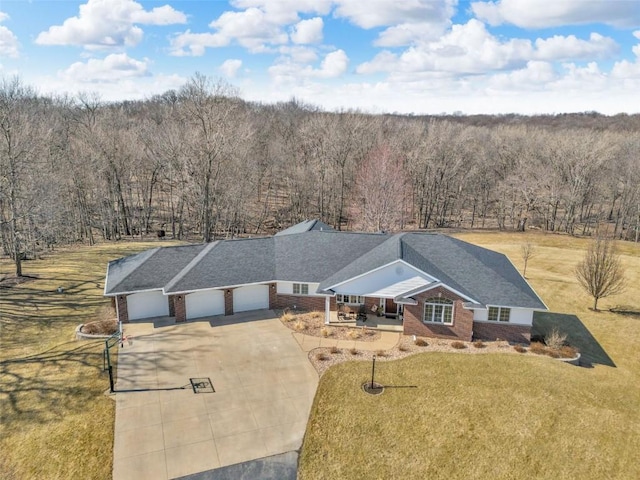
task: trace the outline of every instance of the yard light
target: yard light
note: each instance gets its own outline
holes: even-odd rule
[[[376,356],[377,355],[373,354],[372,361],[372,369],[371,386],[371,390],[375,389],[374,388],[374,382],[375,368],[375,364]]]

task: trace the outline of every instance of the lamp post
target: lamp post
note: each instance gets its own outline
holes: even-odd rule
[[[374,353],[372,360],[372,369],[371,386],[371,390],[375,389],[374,388],[374,382],[375,368],[375,364],[376,356]]]

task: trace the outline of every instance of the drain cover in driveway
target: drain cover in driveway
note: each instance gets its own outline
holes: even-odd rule
[[[190,378],[190,382],[192,386],[194,393],[215,393],[215,390],[210,379],[211,378]]]

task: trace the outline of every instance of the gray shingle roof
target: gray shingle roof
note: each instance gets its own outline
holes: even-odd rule
[[[110,262],[105,293],[109,295],[134,291],[164,288],[165,293],[177,293],[278,280],[319,283],[322,290],[397,260],[403,260],[479,304],[542,309],[546,309],[544,304],[518,272],[506,256],[444,235],[425,233],[408,233],[393,235],[343,232],[312,228],[301,233],[290,233],[263,238],[225,240],[203,245],[158,248]]]
[[[161,289],[204,248],[204,244],[193,245],[175,246],[150,249],[137,254],[125,257],[109,262],[105,290],[106,295],[156,289]]]
[[[310,231],[333,231],[334,229],[327,224],[319,220],[305,220],[275,234],[275,236],[281,236],[293,234],[302,233]]]

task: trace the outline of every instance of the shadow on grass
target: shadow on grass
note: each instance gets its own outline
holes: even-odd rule
[[[537,312],[534,316],[532,332],[532,336],[539,336],[544,337],[555,327],[562,333],[567,334],[567,342],[578,349],[581,353],[580,364],[582,366],[592,368],[594,364],[598,364],[611,367],[617,367],[613,361],[591,333],[578,317],[574,315],[545,312]]]

